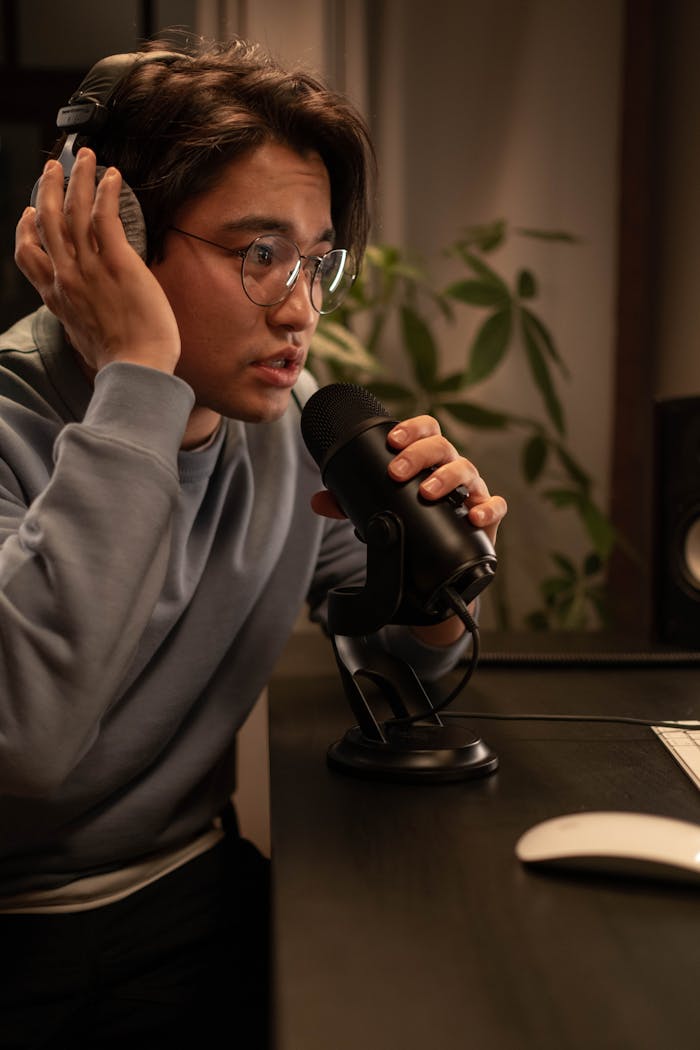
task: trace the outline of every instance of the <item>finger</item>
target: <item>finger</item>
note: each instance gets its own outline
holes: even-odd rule
[[[315,513],[325,517],[341,519],[345,518],[346,516],[331,493],[325,489],[312,495],[311,502],[311,506]]]
[[[96,158],[92,150],[81,148],[78,152],[65,193],[63,209],[67,228],[78,254],[95,253],[97,246],[92,231],[92,211],[95,198],[95,180]]]
[[[123,253],[127,250],[132,251],[120,217],[120,195],[122,187],[122,178],[120,172],[113,166],[106,170],[97,187],[92,216],[92,228],[102,254],[110,256],[116,260],[123,259]]]
[[[15,250],[15,262],[22,273],[41,295],[53,279],[53,267],[47,255],[42,246],[36,225],[36,212],[34,207],[27,207],[23,213],[16,227]]]
[[[441,434],[439,422],[433,417],[426,415],[422,415],[402,421],[393,428],[387,436],[389,443],[398,450],[420,439]]]
[[[406,480],[415,476],[423,470],[428,469],[457,460],[460,456],[454,446],[438,433],[425,437],[421,437],[402,448],[390,463],[388,468],[391,476],[398,480]]]
[[[68,232],[63,212],[64,194],[64,175],[62,166],[56,160],[48,160],[39,181],[36,200],[36,227],[42,244],[56,266],[60,266],[75,258],[75,251],[72,240]]]
[[[475,526],[485,529],[493,543],[494,542],[500,523],[507,514],[507,504],[504,498],[500,496],[492,496],[487,499],[470,507],[468,514],[469,519]]]
[[[420,484],[420,494],[429,499],[437,499],[451,492],[460,487],[468,493],[470,505],[482,502],[490,497],[488,487],[475,466],[468,460],[462,457],[457,458],[437,468]]]

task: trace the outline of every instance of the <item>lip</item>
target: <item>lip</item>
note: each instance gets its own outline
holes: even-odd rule
[[[305,363],[306,354],[302,349],[293,347],[284,347],[279,351],[271,353],[265,357],[253,361],[252,364],[261,378],[271,385],[284,388],[294,386]]]

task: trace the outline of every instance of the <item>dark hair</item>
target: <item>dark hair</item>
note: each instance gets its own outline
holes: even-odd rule
[[[365,122],[348,100],[306,72],[284,70],[259,46],[236,38],[228,43],[192,43],[175,58],[136,65],[116,92],[106,129],[90,138],[100,164],[116,166],[139,199],[146,222],[150,259],[161,257],[165,233],[178,209],[188,200],[214,186],[224,165],[267,142],[280,142],[302,153],[313,149],[320,154],[330,175],[332,218],[339,246],[351,248],[359,262],[366,246],[370,222],[370,198],[375,166],[374,154]],[[152,41],[143,50],[174,50],[170,42]]]

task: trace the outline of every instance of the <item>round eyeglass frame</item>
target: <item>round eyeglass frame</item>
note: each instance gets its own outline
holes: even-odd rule
[[[285,301],[295,288],[299,275],[311,263],[315,264],[310,282],[310,301],[313,308],[320,315],[329,314],[339,307],[348,295],[357,277],[357,272],[354,257],[348,249],[332,249],[320,256],[302,254],[294,241],[284,235],[276,233],[260,235],[243,248],[234,249],[171,224],[169,230],[217,248],[231,255],[241,258],[241,283],[245,294],[253,304],[264,308],[277,305]],[[246,275],[245,266],[248,254],[255,245],[269,240],[273,238],[285,242],[297,252],[298,260],[287,280],[283,294],[271,301],[262,302],[254,298],[246,285]],[[343,255],[343,274],[347,273],[349,280],[342,290],[342,295],[333,305],[326,309],[319,309],[314,300],[314,291],[317,286],[316,280],[323,263],[329,256]]]

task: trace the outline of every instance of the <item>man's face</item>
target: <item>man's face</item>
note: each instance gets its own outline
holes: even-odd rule
[[[242,259],[219,248],[172,231],[166,236],[164,259],[151,267],[171,303],[180,331],[182,350],[177,372],[195,391],[196,413],[213,419],[215,413],[251,422],[273,421],[284,412],[293,386],[303,365],[319,316],[311,305],[308,279],[301,275],[288,299],[271,307],[257,306],[248,299],[241,283]],[[328,173],[319,155],[312,153],[301,155],[286,146],[270,143],[228,164],[214,189],[184,204],[172,222],[181,229],[234,250],[246,248],[255,237],[277,232],[294,241],[303,255],[321,255],[333,247]]]

